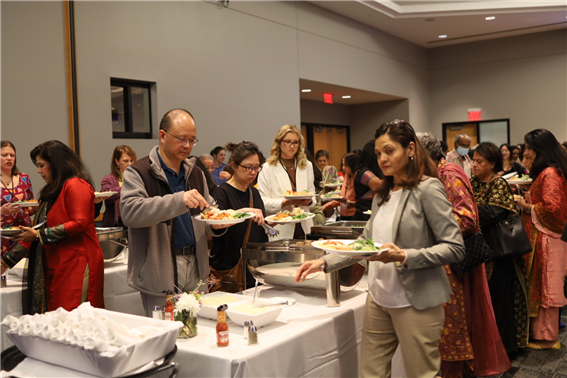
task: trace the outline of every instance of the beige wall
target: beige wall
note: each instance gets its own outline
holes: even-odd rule
[[[509,118],[511,129],[511,143],[520,143],[527,132],[537,128],[548,128],[561,142],[567,139],[567,29],[554,31],[432,49],[429,51],[430,73],[430,127],[438,137],[442,136],[442,122],[467,121],[467,108],[482,108],[482,118],[486,120],[492,119]]]
[[[110,118],[110,77],[156,81],[154,127],[165,112],[174,107],[185,107],[193,113],[197,122],[199,143],[192,152],[197,155],[230,141],[254,140],[266,154],[277,129],[285,123],[301,123],[299,79],[303,78],[410,98],[410,116],[424,124],[429,118],[427,101],[427,58],[425,49],[348,19],[307,2],[231,2],[228,9],[209,2],[75,2],[77,55],[82,157],[90,167],[97,185],[107,173],[111,152],[118,143],[132,146],[143,157],[158,140],[112,140]],[[65,83],[63,10],[60,2],[7,2],[2,1],[2,77],[15,79],[2,82],[2,107],[3,135],[20,145],[20,156],[43,140],[55,138],[68,142]],[[29,129],[5,127],[20,123],[21,111],[30,109]],[[36,189],[42,184],[33,177]],[[22,45],[29,46],[29,51],[21,49]]]
[[[341,125],[350,126],[350,117],[349,115],[351,106],[338,104],[327,104],[321,101],[302,100],[300,101],[301,113],[301,122],[312,123],[317,123],[329,125]]]
[[[58,139],[65,143],[69,143],[67,112],[65,61],[65,48],[63,18],[63,6],[61,2],[11,2],[1,1],[1,139],[13,141],[17,151],[17,165],[20,170],[30,175],[35,192],[38,193],[43,183],[29,157],[30,150],[40,143],[52,139]]]

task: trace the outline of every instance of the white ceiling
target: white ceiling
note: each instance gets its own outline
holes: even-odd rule
[[[389,33],[426,48],[436,47],[449,45],[567,28],[567,0],[537,1],[482,0],[464,1],[418,1],[396,0],[351,0],[349,1],[311,1],[316,5]],[[488,21],[484,19],[488,16],[495,16],[494,20]],[[439,39],[438,35],[447,35],[446,39]]]
[[[553,30],[567,28],[567,0],[539,1],[482,0],[456,1],[362,0],[350,0],[348,1],[311,1],[311,3],[386,32],[425,48],[430,48]],[[333,93],[333,102],[337,104],[351,105],[400,99],[388,95],[300,79],[300,89],[312,89],[311,93],[301,93],[300,98],[306,100],[323,101],[323,93]],[[495,16],[494,20],[488,21],[484,19],[489,16]],[[342,99],[342,95],[351,95],[351,99]],[[441,39],[437,37],[444,34],[448,38]]]

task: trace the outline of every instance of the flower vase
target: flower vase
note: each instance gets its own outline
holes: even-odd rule
[[[185,339],[192,338],[197,336],[197,318],[196,314],[183,311],[183,312],[177,314],[175,320],[181,321],[184,324],[178,336],[178,339]]]

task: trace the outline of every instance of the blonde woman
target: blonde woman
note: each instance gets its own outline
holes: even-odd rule
[[[291,210],[295,207],[300,207],[307,212],[310,206],[316,202],[315,197],[305,200],[291,200],[281,197],[287,190],[315,192],[313,166],[304,153],[305,142],[297,126],[288,124],[280,128],[272,144],[270,156],[264,164],[258,178],[258,188],[266,209],[266,215],[272,215],[284,210]],[[309,232],[313,224],[312,220],[307,220],[300,223],[281,225],[276,226],[280,232],[280,238],[303,238],[305,234]]]

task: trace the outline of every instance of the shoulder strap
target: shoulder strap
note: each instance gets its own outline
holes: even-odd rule
[[[243,244],[242,248],[247,242],[248,241],[251,229],[251,226],[253,221],[254,220],[250,219],[248,225],[248,226],[243,243]],[[250,208],[253,208],[253,196],[252,191],[250,187],[248,187],[249,194],[250,198]]]

